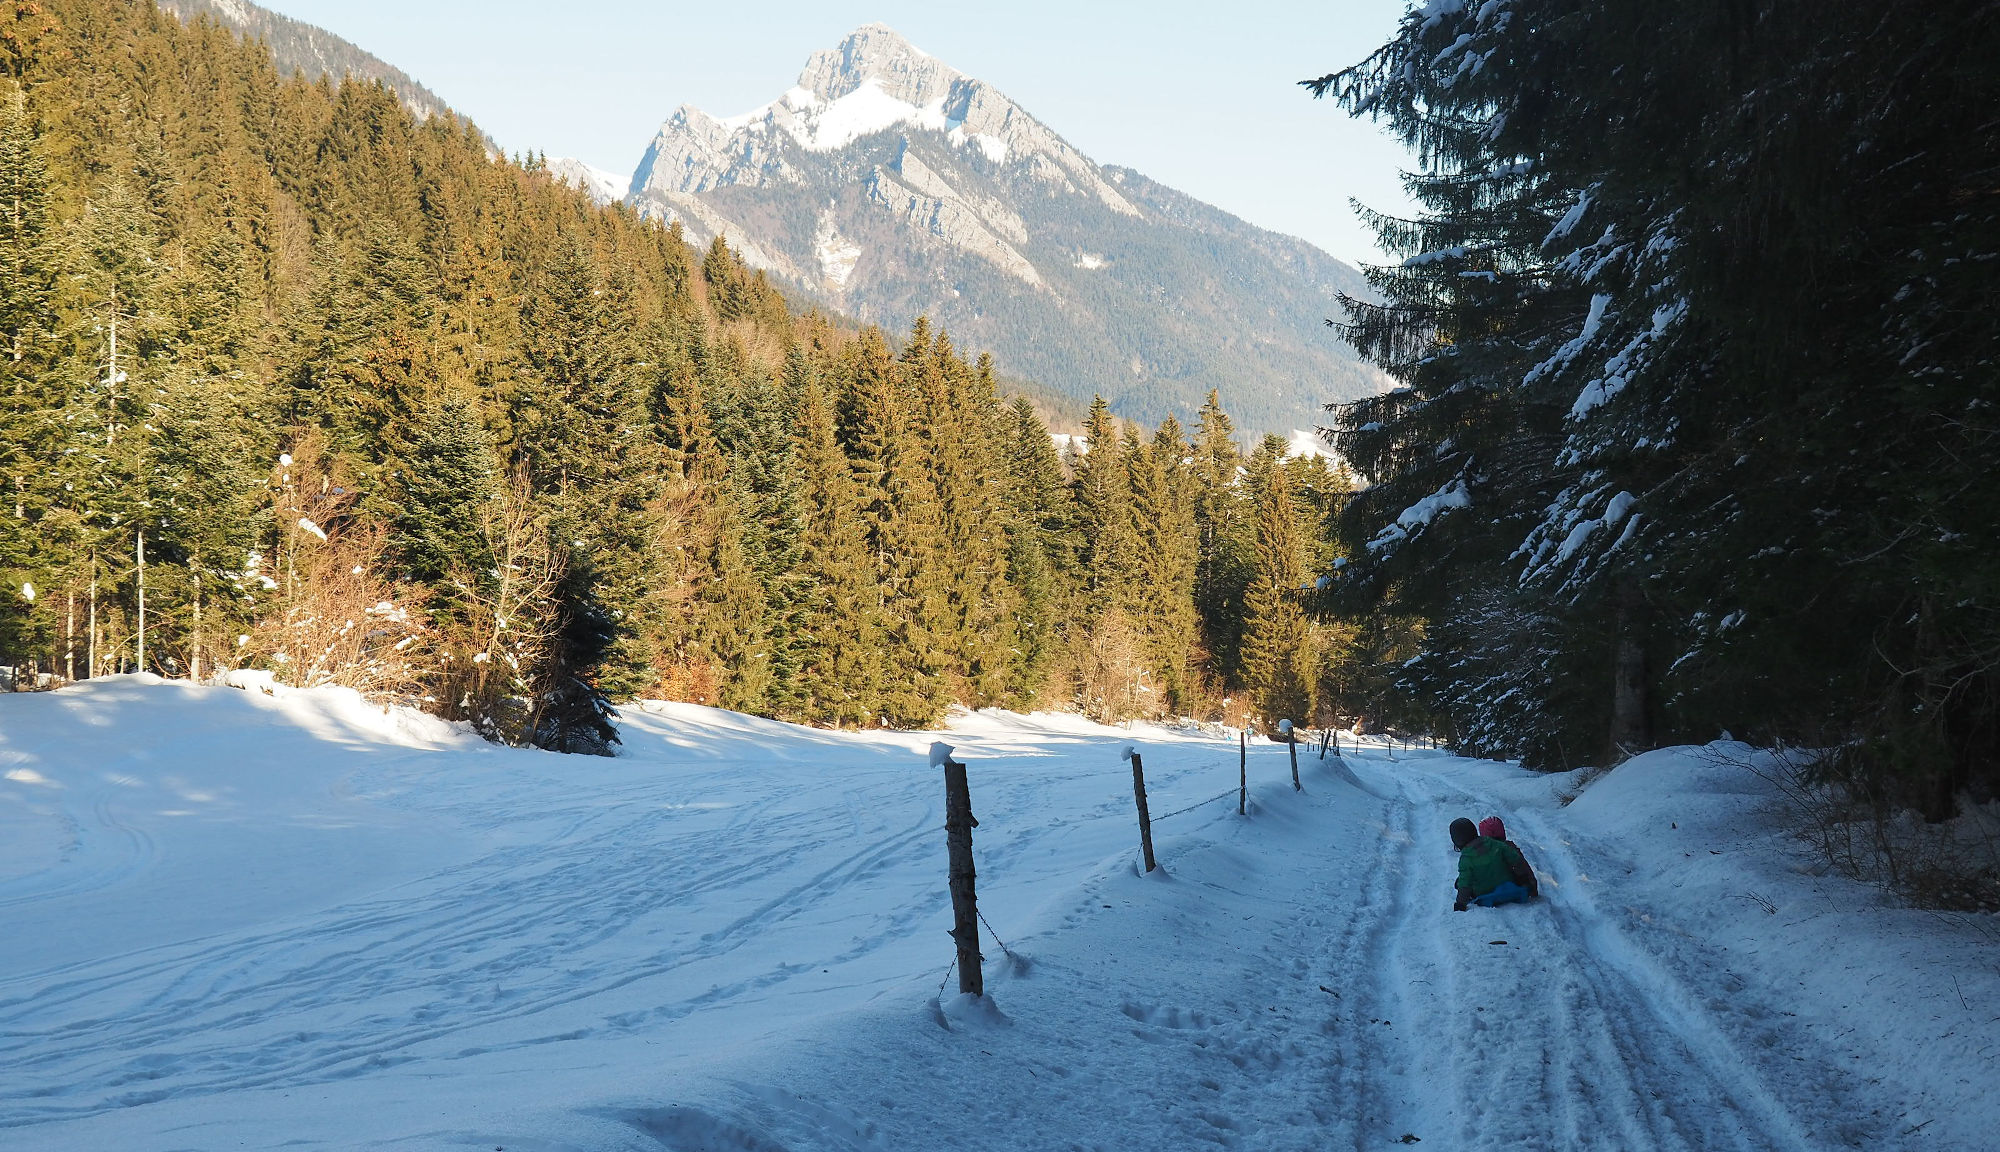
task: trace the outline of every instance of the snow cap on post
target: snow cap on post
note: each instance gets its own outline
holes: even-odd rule
[[[955,746],[939,742],[933,742],[929,749],[929,763],[932,768],[942,767],[950,758]]]
[[[1135,745],[1127,744],[1121,748],[1120,755],[1120,759],[1124,761],[1130,761],[1137,752]]]
[[[1288,733],[1292,732],[1294,727],[1293,722],[1289,719],[1281,719],[1278,724],[1278,728],[1281,733]]]

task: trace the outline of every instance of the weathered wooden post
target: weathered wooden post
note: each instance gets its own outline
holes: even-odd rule
[[[951,758],[952,746],[934,742],[931,748],[931,764],[944,768],[946,791],[945,828],[947,833],[949,889],[954,913],[954,926],[950,933],[956,944],[960,993],[983,996],[983,967],[979,947],[974,864],[972,850],[972,830],[978,823],[972,814],[966,765]]]
[[[1247,815],[1247,730],[1239,730],[1240,753],[1239,758],[1239,815]]]
[[[1150,828],[1150,818],[1143,774],[1142,755],[1133,747],[1127,746],[1122,753],[1131,762],[1142,849],[1146,873],[1155,870],[1156,862]]]
[[[1323,730],[1319,753],[1319,759],[1323,761],[1326,757],[1328,746],[1333,734],[1333,729],[1329,726],[1327,729]]]
[[[1290,719],[1281,719],[1279,723],[1279,730],[1288,747],[1292,777],[1296,791],[1302,791],[1297,762],[1297,743],[1295,729]]]

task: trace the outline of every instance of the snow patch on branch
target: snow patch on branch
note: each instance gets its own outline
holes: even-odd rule
[[[1575,401],[1569,414],[1571,419],[1579,419],[1611,399],[1625,388],[1639,368],[1641,355],[1649,346],[1657,341],[1687,313],[1687,300],[1681,299],[1662,306],[1653,313],[1649,327],[1636,334],[1623,348],[1606,362],[1600,375],[1585,386]]]
[[[1462,477],[1456,478],[1444,487],[1403,510],[1398,516],[1395,523],[1385,528],[1367,543],[1370,552],[1381,552],[1391,548],[1426,527],[1440,515],[1450,510],[1470,508],[1471,504],[1469,489]]]
[[[1609,294],[1595,294],[1592,298],[1581,330],[1578,335],[1560,347],[1548,358],[1530,370],[1524,379],[1524,384],[1532,384],[1549,373],[1567,366],[1596,337],[1602,326],[1606,310],[1612,299]]]
[[[1592,203],[1595,186],[1590,189],[1585,190],[1578,200],[1550,230],[1542,242],[1544,248],[1548,247],[1556,241],[1567,237],[1580,222]]]

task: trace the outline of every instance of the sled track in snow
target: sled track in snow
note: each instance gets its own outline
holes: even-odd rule
[[[1324,1030],[1334,1063],[1329,1077],[1334,1089],[1325,1111],[1330,1147],[1378,1147],[1409,1129],[1387,1133],[1406,1110],[1405,1078],[1411,1073],[1411,1056],[1393,1029],[1400,1010],[1400,994],[1384,976],[1393,966],[1411,917],[1411,818],[1406,805],[1384,802],[1364,827],[1375,833],[1373,850],[1357,877],[1363,881],[1353,911],[1327,945],[1321,966],[1323,995],[1332,1001]]]
[[[1833,1114],[1823,1084],[1842,1079],[1831,1069],[1803,1072],[1805,1056],[1764,1036],[1768,1059],[1754,1061],[1683,980],[1631,939],[1594,901],[1594,883],[1546,821],[1469,794],[1406,760],[1366,769],[1401,788],[1411,839],[1402,904],[1387,928],[1398,940],[1386,949],[1379,972],[1384,1004],[1396,1004],[1430,1041],[1399,1084],[1413,1134],[1454,1147],[1504,1146],[1675,1152],[1809,1150],[1845,1145],[1808,1131],[1797,1116]],[[1500,813],[1544,877],[1544,900],[1532,905],[1453,913],[1449,908],[1456,858],[1446,849],[1426,850],[1426,842],[1443,842],[1449,818]],[[1398,1079],[1391,1076],[1387,1095],[1398,1096]],[[1781,1080],[1788,1099],[1779,1097],[1772,1080]],[[1377,1142],[1401,1135],[1383,1129]]]
[[[74,810],[63,810],[58,817],[70,840],[62,854],[62,866],[16,878],[0,887],[0,910],[55,899],[60,899],[111,888],[143,871],[158,858],[158,849],[151,836],[143,830],[119,820],[114,804],[117,797],[107,789],[91,797],[87,819]]]

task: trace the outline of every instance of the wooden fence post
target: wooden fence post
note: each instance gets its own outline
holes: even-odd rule
[[[1287,744],[1290,758],[1291,772],[1295,791],[1302,791],[1297,762],[1297,745],[1296,730],[1289,718],[1279,722],[1280,731]]]
[[[1326,757],[1329,742],[1332,737],[1333,730],[1330,726],[1323,731],[1319,754],[1319,759],[1323,761]]]
[[[1142,850],[1146,873],[1155,869],[1156,863],[1151,834],[1148,804],[1143,775],[1142,757],[1136,749],[1127,746],[1124,753],[1131,763]]]
[[[941,748],[946,788],[945,824],[949,863],[949,888],[954,914],[954,926],[950,933],[955,942],[960,993],[983,996],[983,970],[978,938],[978,919],[971,829],[978,826],[971,809],[966,765],[950,758],[949,746],[933,745],[932,756],[937,761]]]
[[[1247,815],[1247,730],[1239,730],[1240,753],[1239,764],[1239,815]]]

